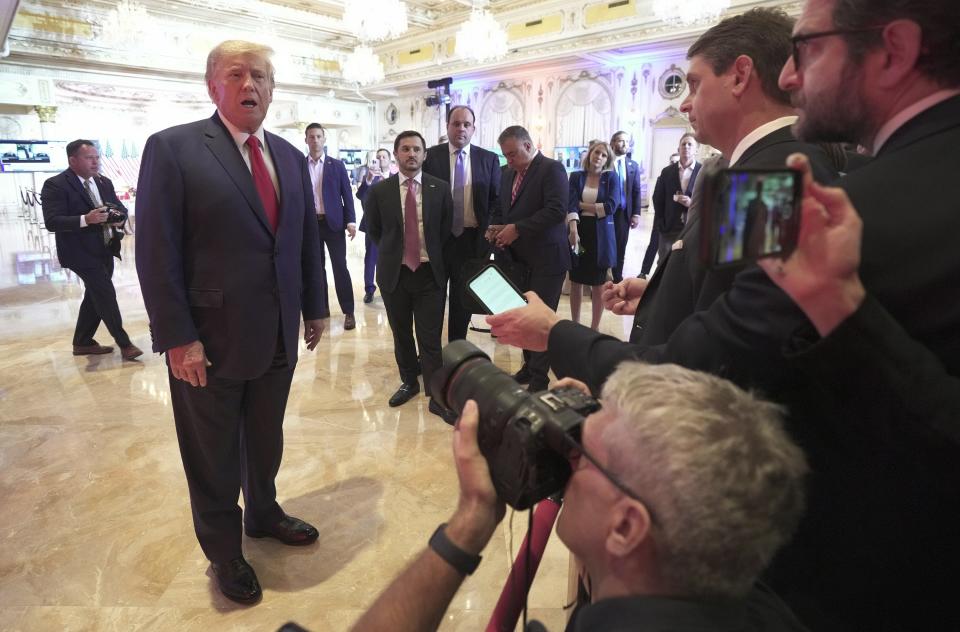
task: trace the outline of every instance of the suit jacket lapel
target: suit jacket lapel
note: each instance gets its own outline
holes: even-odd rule
[[[68,182],[82,197],[88,204],[90,209],[95,208],[95,204],[84,187],[81,185],[79,177],[72,171],[68,169],[65,173],[65,176]]]
[[[252,176],[243,159],[231,135],[215,113],[205,128],[206,144],[211,152],[233,181],[263,226],[269,233],[274,234],[265,215],[262,203],[254,185]]]
[[[423,228],[424,239],[427,239],[428,232],[427,227],[432,225],[435,218],[433,216],[434,209],[439,207],[434,202],[435,196],[437,192],[436,186],[431,183],[427,183],[423,177],[421,186],[422,192],[421,202],[422,206]]]
[[[264,135],[265,141],[269,148],[272,161],[277,175],[279,190],[277,191],[279,212],[279,222],[277,233],[278,235],[284,223],[286,215],[284,206],[285,198],[284,192],[292,190],[296,186],[300,184],[291,180],[301,172],[293,165],[288,165],[286,152],[274,151],[279,146],[273,134],[266,131]]]
[[[787,126],[774,131],[758,140],[745,150],[736,163],[740,165],[754,157],[760,151],[773,145],[788,142],[794,142],[795,139],[791,131],[791,126]]]

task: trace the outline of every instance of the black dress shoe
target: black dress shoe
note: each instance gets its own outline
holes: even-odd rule
[[[286,516],[278,522],[269,528],[259,529],[245,528],[247,536],[254,538],[272,537],[287,545],[298,546],[310,544],[317,540],[319,534],[316,528],[300,519],[290,516]]]
[[[95,342],[93,344],[87,345],[73,345],[73,356],[90,355],[97,355],[110,353],[114,350],[112,346],[108,346],[100,345]]]
[[[515,381],[520,384],[527,384],[531,381],[532,377],[531,373],[525,363],[519,371],[518,371],[512,376]]]
[[[344,330],[348,331],[355,329],[356,325],[355,318],[353,314],[346,314],[344,321]]]
[[[389,406],[396,407],[401,405],[407,402],[416,395],[420,391],[420,387],[418,383],[409,384],[404,382],[389,400]]]
[[[363,297],[363,303],[368,304],[372,302],[374,293],[372,292],[366,292]]]
[[[454,411],[444,408],[435,400],[431,397],[428,407],[429,412],[442,418],[444,422],[450,425],[455,425],[458,416]]]
[[[211,565],[219,588],[225,597],[239,603],[250,604],[257,602],[262,596],[262,591],[253,568],[247,562],[242,556],[221,564],[213,563]]]

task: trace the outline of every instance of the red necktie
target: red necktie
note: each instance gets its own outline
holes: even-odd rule
[[[419,224],[417,210],[416,188],[417,184],[415,180],[411,178],[406,181],[407,185],[404,207],[404,247],[403,262],[411,271],[415,271],[420,265],[420,247]]]
[[[264,161],[259,142],[256,136],[250,135],[246,141],[249,151],[251,170],[255,186],[263,205],[266,216],[275,233],[278,226],[279,218],[279,209],[276,191]]]
[[[526,169],[523,172],[517,171],[514,183],[513,182],[511,205],[513,205],[516,201],[517,197]]]

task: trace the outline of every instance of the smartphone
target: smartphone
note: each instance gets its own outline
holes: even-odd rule
[[[765,257],[787,257],[795,249],[799,232],[802,191],[802,174],[798,171],[785,169],[723,169],[706,175],[704,194],[701,216],[701,258],[710,267],[730,266]]]
[[[488,314],[497,314],[518,307],[524,306],[527,302],[519,290],[493,262],[484,267],[467,282],[467,292],[485,308]]]

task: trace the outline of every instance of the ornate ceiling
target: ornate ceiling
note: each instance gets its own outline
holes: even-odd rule
[[[108,18],[118,2],[103,0],[22,0],[8,38],[10,53],[0,64],[93,71],[119,75],[197,81],[202,74],[206,52],[221,40],[234,38],[260,40],[275,47],[279,85],[302,92],[350,97],[357,87],[339,75],[342,61],[358,42],[341,23],[345,2],[326,0],[140,0],[147,15],[135,32],[116,33]],[[479,67],[461,60],[455,49],[455,30],[470,16],[470,0],[406,0],[410,28],[401,38],[375,45],[387,71],[384,82],[363,90],[364,95],[390,94],[441,76],[507,76],[540,65],[583,64],[584,58],[599,64],[618,64],[625,58],[682,51],[702,28],[671,27],[653,17],[650,0],[616,0],[592,3],[581,0],[494,0],[485,6],[508,31],[510,52],[505,58]],[[791,12],[798,12],[800,2],[733,0],[733,12],[760,5],[781,5]]]

